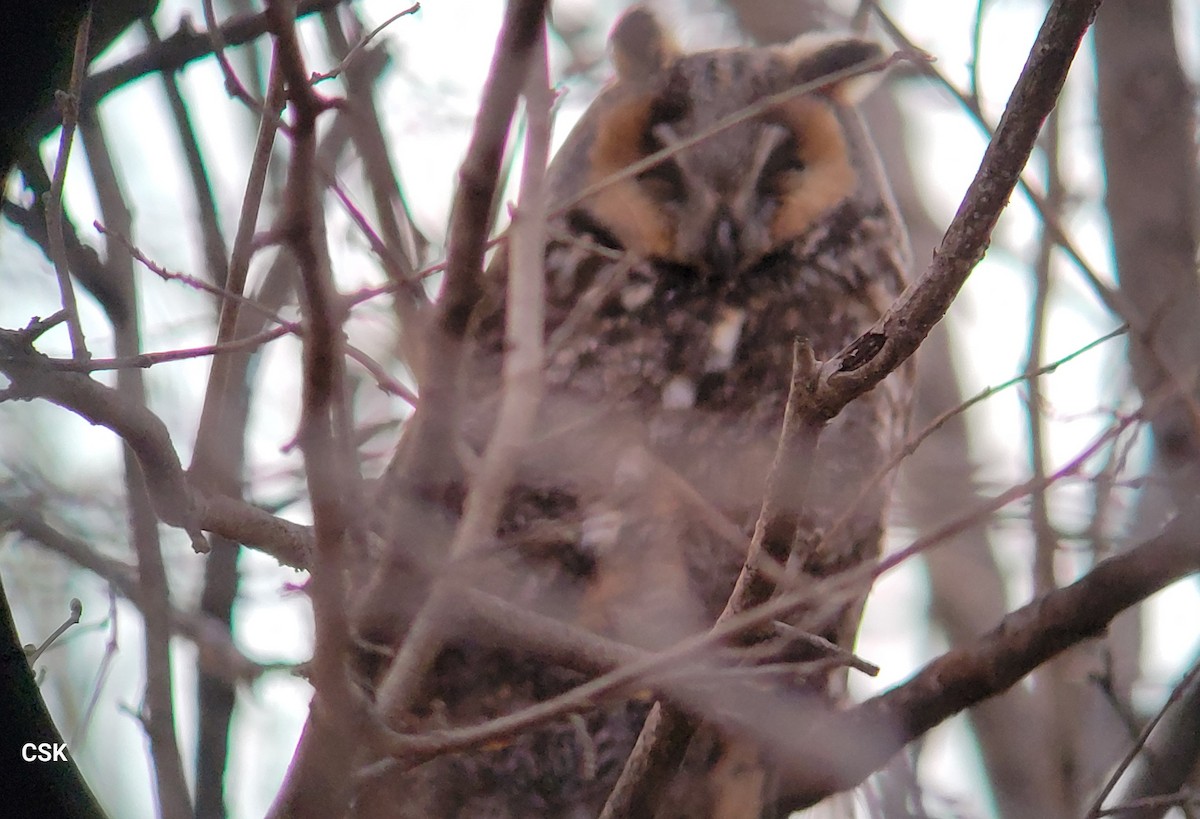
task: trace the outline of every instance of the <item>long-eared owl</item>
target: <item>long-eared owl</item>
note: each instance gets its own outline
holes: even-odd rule
[[[806,338],[819,359],[841,351],[880,316],[903,287],[904,244],[846,117],[864,82],[845,70],[879,63],[880,46],[852,36],[807,36],[784,45],[682,53],[651,14],[637,7],[621,17],[609,39],[616,75],[579,121],[549,167],[550,200],[556,207],[546,253],[546,366],[536,434],[524,452],[492,545],[474,560],[470,581],[513,602],[645,649],[660,649],[711,626],[730,595],[759,512],[791,381],[793,341]],[[436,759],[410,774],[402,816],[595,817],[630,751],[648,706],[636,698],[610,701],[482,750]],[[787,568],[793,573],[825,577],[879,553],[887,484],[859,491],[902,442],[911,380],[902,371],[840,413],[823,432],[796,516],[809,531]],[[554,696],[586,678],[466,635],[454,635],[428,675],[416,726],[473,723]],[[500,260],[488,273],[490,293],[472,320],[470,352],[461,385],[458,450],[480,452],[494,423],[504,339],[506,262]],[[725,800],[701,787],[675,816],[760,816],[763,799],[730,813]],[[858,600],[821,629],[830,640],[851,643],[861,606]],[[451,527],[468,482],[443,497]],[[834,538],[822,538],[823,529],[846,514],[849,521]],[[808,92],[762,102],[803,85]]]

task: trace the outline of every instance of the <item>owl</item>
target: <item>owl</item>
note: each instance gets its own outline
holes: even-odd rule
[[[793,341],[805,338],[819,359],[837,354],[877,320],[903,287],[904,244],[846,119],[864,84],[845,70],[879,63],[880,46],[853,36],[806,36],[786,45],[683,53],[652,13],[636,7],[620,18],[609,39],[616,76],[578,121],[549,168],[550,199],[557,204],[546,251],[546,361],[536,434],[523,454],[492,542],[473,563],[471,582],[522,606],[652,651],[709,628],[730,596],[761,506],[791,380]],[[646,700],[627,694],[483,750],[436,759],[402,776],[393,805],[401,816],[584,817],[597,815],[624,764],[649,707]],[[807,473],[806,489],[795,486],[795,551],[785,570],[793,577],[825,577],[879,555],[887,483],[861,490],[903,441],[912,378],[903,370],[851,405],[827,426]],[[469,724],[546,699],[586,680],[582,675],[464,634],[449,640],[428,676],[415,727]],[[506,263],[501,257],[488,273],[488,294],[474,314],[455,422],[462,453],[480,453],[494,424],[504,343]],[[769,811],[769,794],[734,800],[716,779],[731,763],[731,742],[710,739],[693,774],[701,783],[670,808],[679,816],[758,816]],[[424,499],[422,527],[451,532],[469,485],[465,476]],[[862,604],[858,600],[821,625],[822,636],[847,646],[853,640]],[[830,539],[821,534],[842,516],[848,522]]]

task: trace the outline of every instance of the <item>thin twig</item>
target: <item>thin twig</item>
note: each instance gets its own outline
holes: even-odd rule
[[[43,641],[41,645],[27,650],[26,655],[27,662],[33,667],[47,649],[73,625],[77,625],[80,621],[83,609],[81,601],[73,597],[70,601],[70,613],[65,621]]]
[[[1093,819],[1106,813],[1101,810],[1105,800],[1117,785],[1125,772],[1145,746],[1151,734],[1164,718],[1172,705],[1181,698],[1190,685],[1200,678],[1200,663],[1196,663],[1188,672],[1171,693],[1158,711],[1143,727],[1141,731],[1093,801],[1084,819]]]
[[[73,358],[84,360],[89,356],[80,320],[70,272],[63,223],[63,189],[73,138],[79,115],[80,92],[87,65],[88,41],[92,15],[90,5],[80,23],[76,38],[69,90],[66,94],[59,93],[58,99],[62,112],[62,128],[51,188],[47,197],[46,210],[47,229],[52,260],[55,270],[70,337]]]
[[[271,341],[292,333],[294,329],[288,326],[278,326],[257,334],[224,344],[215,344],[192,348],[175,349],[158,352],[141,353],[131,356],[111,358],[94,358],[86,360],[48,358],[47,363],[56,369],[67,372],[93,372],[137,368],[145,369],[159,364],[205,357],[252,351]]]
[[[340,184],[331,184],[332,188],[379,258],[388,277],[399,285],[400,297],[392,300],[401,326],[415,324],[417,311],[427,306],[427,296],[414,274],[425,241],[412,222],[387,146],[374,98],[374,83],[388,60],[381,46],[369,53],[373,59],[354,62],[347,70],[344,79],[349,106],[343,113],[346,128],[363,164],[363,177],[372,197],[375,214],[382,236],[377,235]],[[322,14],[329,45],[334,57],[345,55],[343,62],[349,61],[351,50],[337,13],[330,11]]]
[[[310,568],[313,542],[310,528],[283,519],[244,502],[230,498],[201,495],[189,484],[165,424],[145,406],[131,402],[125,394],[79,373],[61,371],[46,357],[33,349],[23,331],[0,329],[0,370],[11,382],[7,398],[27,400],[36,396],[57,404],[94,424],[105,426],[124,441],[137,453],[158,516],[163,522],[180,527],[202,541],[201,529],[253,547],[296,569]]]
[[[491,225],[488,217],[512,120],[545,12],[546,0],[509,0],[475,125],[459,174],[459,184],[452,212],[443,287],[430,326],[424,352],[425,361],[437,362],[436,366],[426,366],[418,375],[421,399],[406,434],[412,445],[399,450],[387,473],[418,485],[446,476],[446,453],[454,451],[457,394],[465,337],[472,312],[483,293],[483,263]],[[382,481],[381,491],[395,492],[394,481]]]
[[[1073,707],[1077,698],[1067,665],[1069,658],[1055,658],[1038,670],[1033,692],[1046,717],[1043,736],[1049,758],[1059,770],[1065,785],[1058,795],[1074,792],[1078,786],[1070,772],[1078,770],[1078,721]],[[1034,294],[1027,348],[1026,373],[1040,370],[1045,350],[1052,285],[1051,272],[1055,243],[1049,230],[1043,229],[1039,238],[1037,257],[1034,269]],[[1034,547],[1031,572],[1035,597],[1057,588],[1055,565],[1061,541],[1051,518],[1048,490],[1031,493],[1029,521]],[[1045,400],[1040,377],[1031,376],[1027,382],[1028,393],[1024,402],[1029,445],[1029,466],[1034,478],[1044,477],[1047,466]],[[1060,218],[1066,193],[1059,169],[1059,115],[1057,109],[1048,117],[1045,129],[1043,151],[1047,167],[1047,212],[1056,220]],[[1067,805],[1060,803],[1059,810],[1067,810]]]
[[[106,96],[125,85],[148,74],[177,71],[194,61],[205,58],[213,53],[213,44],[209,31],[196,31],[190,20],[185,19],[177,30],[162,40],[161,44],[152,46],[109,68],[96,72],[85,79],[82,89],[82,99],[85,107],[94,107]],[[243,45],[258,40],[268,29],[266,13],[260,12],[233,17],[218,28],[227,46]],[[297,13],[300,17],[333,8],[350,0],[300,0]],[[30,129],[30,134],[37,139],[48,134],[60,123],[57,115],[48,115],[39,119]]]
[[[263,116],[279,115],[251,94],[238,77],[225,52],[227,47],[226,40],[221,28],[217,23],[212,0],[202,0],[202,8],[213,55],[222,73],[227,94],[231,97],[240,101],[253,111]]]
[[[977,172],[926,273],[910,286],[875,325],[840,353],[824,363],[815,399],[832,418],[850,401],[874,387],[917,349],[923,339],[944,314],[986,249],[991,233],[1010,197],[1034,147],[1043,122],[1055,104],[1079,44],[1090,25],[1100,0],[1060,0],[1052,4]]]
[[[1185,788],[1173,794],[1138,798],[1110,808],[1103,809],[1095,813],[1095,817],[1112,816],[1118,816],[1136,811],[1155,811],[1155,815],[1162,815],[1162,811],[1168,808],[1193,804],[1200,806],[1200,791],[1189,788]]]
[[[987,0],[977,0],[972,26],[970,72],[968,89],[969,99],[976,110],[981,110],[981,102],[979,90],[979,79],[981,71],[981,61],[983,37],[983,23],[985,15]]]
[[[146,668],[144,728],[149,739],[159,811],[166,819],[186,819],[194,814],[176,728],[169,615],[170,609],[170,589],[157,522],[157,509],[138,456],[131,445],[123,450],[123,472],[130,539],[138,562],[138,594],[144,614],[143,654]],[[101,122],[91,115],[81,119],[81,136],[87,154],[102,219],[127,236],[132,230],[132,215],[121,189],[118,175]],[[127,305],[138,305],[138,292],[133,259],[125,245],[108,236],[106,270]],[[141,343],[138,310],[130,310],[108,317],[113,327],[115,353],[121,357],[139,354]],[[116,387],[131,406],[146,407],[146,392],[141,370],[124,369],[116,371]],[[195,528],[191,530],[192,544],[196,552],[208,552],[208,543]]]
[[[829,610],[839,609],[844,599],[857,595],[882,574],[977,523],[981,516],[989,515],[1039,489],[1078,473],[1095,454],[1138,417],[1123,419],[1043,481],[1030,481],[1008,490],[940,529],[880,561],[859,566],[813,582],[803,590],[783,592],[765,603],[730,617],[706,632],[685,639],[660,652],[648,654],[614,645],[597,653],[621,664],[586,684],[512,714],[466,728],[410,734],[388,733],[382,744],[386,752],[410,762],[419,762],[444,753],[467,749],[591,706],[597,699],[660,678],[660,669],[680,669],[690,663],[703,670],[709,657],[722,646],[802,610],[815,621],[827,620]],[[508,640],[522,645],[520,618],[503,615],[512,608],[500,601],[490,603],[487,595],[473,593],[463,599],[491,614],[484,618],[495,634],[509,633]],[[716,713],[702,705],[708,695],[687,683],[676,687],[660,687],[659,695],[688,705],[690,711],[707,714]],[[558,651],[570,654],[571,628],[563,625],[543,635],[548,642],[560,641]],[[920,708],[938,708],[937,697],[928,690]],[[1102,593],[1107,580],[1098,580],[1089,593]],[[675,747],[674,742],[654,742],[649,748]],[[688,725],[686,720],[674,718],[665,724],[672,726]],[[741,729],[754,734],[762,726],[740,725]],[[763,695],[760,688],[753,695],[747,692],[748,702]],[[1035,602],[1021,612],[1042,604]],[[1183,571],[1173,564],[1170,571]],[[589,636],[590,642],[603,639]]]
[[[718,628],[730,619],[767,601],[776,587],[773,571],[786,563],[796,534],[797,514],[803,514],[812,462],[824,420],[803,414],[815,385],[817,363],[808,342],[794,342],[791,380],[780,436],[768,477],[758,520],[742,567],[733,590],[713,629]],[[600,819],[614,819],[625,816],[653,815],[666,792],[670,774],[681,759],[699,724],[695,718],[674,705],[656,702],[602,811]]]
[[[137,571],[135,567],[104,555],[83,540],[67,535],[37,515],[0,499],[0,517],[6,528],[19,533],[48,551],[58,555],[91,572],[104,581],[124,598],[141,608],[143,602],[138,590]],[[170,610],[170,622],[172,630],[192,641],[198,649],[198,660],[203,670],[232,682],[253,680],[261,674],[263,666],[247,658],[233,643],[229,634],[205,615],[184,611],[172,606]]]
[[[881,765],[903,744],[954,713],[1003,690],[1054,654],[1102,629],[1112,617],[1181,576],[1200,569],[1200,552],[1194,548],[1195,522],[1179,520],[1158,537],[1102,563],[1075,584],[1053,592],[1006,616],[1000,625],[974,645],[953,650],[930,663],[911,680],[849,711],[829,713],[824,707],[798,706],[799,713],[777,715],[772,725],[742,726],[745,730],[764,732],[796,753],[791,788],[808,784],[802,795],[807,804],[844,786],[843,779],[860,779],[870,773],[865,764]],[[390,754],[414,763],[446,753],[469,749],[590,706],[603,697],[655,679],[668,697],[681,694],[685,700],[700,693],[687,684],[674,691],[662,680],[679,678],[678,670],[689,662],[701,662],[705,652],[732,636],[729,626],[684,640],[667,650],[633,659],[639,651],[629,648],[631,661],[582,686],[517,712],[470,727],[388,735],[384,744]],[[733,626],[744,629],[747,621],[763,621],[763,613],[781,614],[798,601],[777,599],[755,611],[744,613]],[[897,721],[905,727],[906,737],[894,736],[891,726]],[[809,773],[803,762],[821,763],[822,770]],[[835,587],[837,580],[831,577],[820,584]],[[489,616],[487,622],[502,623],[504,618]],[[868,736],[878,742],[862,742]]]
[[[1181,381],[1174,367],[1169,366],[1155,339],[1156,329],[1151,321],[1146,319],[1123,291],[1109,287],[1085,260],[1063,227],[1044,196],[1038,193],[1022,175],[1018,180],[1018,187],[1035,210],[1045,229],[1053,238],[1057,246],[1064,251],[1091,290],[1107,308],[1127,324],[1134,339],[1142,344],[1146,353],[1160,369],[1163,379],[1173,384],[1187,411],[1193,434],[1200,437],[1200,403],[1192,393],[1191,389]],[[952,94],[968,112],[991,140],[996,133],[986,120],[977,103],[971,100],[931,63],[922,65],[924,71]],[[869,0],[874,7],[876,16],[890,36],[908,47],[915,48],[901,30],[878,4],[876,0]]]
[[[219,284],[216,345],[227,344],[235,341],[241,305],[250,305],[269,321],[280,321],[271,311],[263,311],[258,301],[244,299],[245,287],[254,250],[254,240],[272,151],[278,128],[279,116],[285,102],[284,85],[277,58],[273,53],[269,75],[267,97],[264,104],[226,276]],[[209,373],[196,434],[191,469],[202,481],[237,477],[229,474],[227,432],[224,417],[229,411],[232,391],[242,382],[246,361],[239,359],[214,360]],[[210,12],[211,0],[205,0],[206,17]],[[139,260],[150,267],[149,261],[139,256]]]
[[[553,98],[543,28],[534,43],[524,93],[529,120],[519,197],[509,241],[510,256],[506,321],[506,353],[503,364],[503,394],[496,425],[466,499],[463,515],[448,550],[452,561],[473,553],[495,527],[522,454],[535,423],[542,394],[544,315],[544,258],[546,235],[546,197],[545,174],[550,144],[550,110]],[[435,587],[378,689],[378,707],[386,723],[399,725],[403,714],[410,706],[426,669],[440,647],[441,611],[452,600],[444,590]]]
[[[118,639],[119,629],[116,595],[110,585],[108,592],[108,613],[106,618],[109,628],[104,655],[97,669],[89,700],[84,710],[75,733],[70,742],[71,747],[81,747],[86,738],[99,702],[101,694],[112,670],[119,648]]]
[[[124,245],[134,258],[166,281],[178,281],[196,289],[215,295],[226,304],[233,302],[249,308],[264,319],[276,324],[278,328],[300,338],[304,337],[305,331],[301,324],[286,320],[257,300],[184,273],[171,271],[149,258],[123,235],[95,221],[94,226],[101,234],[112,236]],[[417,397],[408,387],[389,374],[381,365],[359,348],[345,342],[344,349],[346,355],[360,364],[370,373],[381,390],[401,398],[411,405],[416,406]],[[57,366],[64,370],[83,372],[104,369],[120,369],[127,360],[130,366],[148,367],[151,363],[194,357],[189,351],[180,351],[181,355],[172,358],[173,353],[144,354],[117,362],[101,362],[104,366],[90,367],[83,364],[76,365],[55,360]],[[201,356],[206,349],[215,352],[237,351],[252,348],[262,341],[278,337],[281,333],[272,330],[225,343],[218,343],[209,348],[199,348]],[[214,365],[206,395],[206,408],[209,400],[208,396],[217,390],[214,373],[225,372],[227,368]],[[197,442],[202,443],[205,415],[202,411],[200,430],[197,435]],[[214,435],[223,434],[221,425],[214,420],[211,426]],[[226,374],[226,384],[231,375]],[[348,306],[355,302],[350,300]]]
[[[1093,268],[1082,255],[1049,206],[1046,200],[1029,182],[1022,173],[1017,186],[1034,209],[1047,232],[1052,236],[1056,244],[1067,256],[1093,292],[1105,306],[1127,323],[1131,318],[1131,307],[1121,294],[1104,283]],[[984,116],[978,100],[959,89],[934,63],[929,61],[919,64],[923,73],[952,95],[982,131],[989,141],[994,138],[996,129]],[[913,49],[917,48],[881,6],[874,0],[868,0],[874,8],[874,13],[887,34],[903,47]]]
[[[359,57],[367,45],[385,29],[402,17],[414,14],[421,9],[420,3],[414,3],[413,5],[391,16],[377,26],[362,38],[342,57],[337,66],[327,72],[321,73],[313,73],[309,81],[314,85],[338,76],[347,70],[348,66]]]
[[[1159,536],[1100,563],[1077,582],[1052,592],[1006,616],[996,628],[968,646],[954,649],[925,666],[910,680],[850,710],[808,720],[782,724],[775,733],[781,758],[787,760],[783,783],[789,810],[808,806],[833,793],[852,787],[885,763],[905,745],[951,715],[1008,689],[1029,672],[1066,648],[1103,631],[1115,616],[1179,578],[1200,570],[1200,552],[1195,541],[1200,524],[1193,513],[1176,519]]]
[[[176,75],[170,72],[160,72],[159,77],[166,95],[169,109],[182,150],[196,206],[196,218],[199,224],[205,259],[211,280],[224,284],[228,279],[226,243],[221,230],[215,197],[188,106],[184,99]],[[142,17],[142,28],[151,44],[162,42],[151,16]]]
[[[822,534],[827,539],[834,537],[850,524],[855,510],[869,495],[871,491],[881,483],[928,439],[954,418],[999,393],[1024,382],[1033,377],[1050,374],[1069,362],[1108,341],[1126,334],[1128,330],[1127,325],[1121,325],[1075,350],[1033,372],[1022,373],[996,385],[985,388],[970,398],[940,414],[932,420],[918,433],[909,437],[904,444],[859,490],[854,499],[847,504],[844,511]]]

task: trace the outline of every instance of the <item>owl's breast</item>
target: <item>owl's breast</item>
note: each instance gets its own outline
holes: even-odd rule
[[[597,254],[566,243],[553,247],[548,256],[548,377],[550,384],[599,399],[624,398],[647,410],[695,409],[741,418],[763,412],[774,419],[782,409],[790,379],[792,344],[798,338],[806,339],[820,358],[835,354],[875,321],[898,291],[899,274],[869,215],[847,203],[803,237],[759,259],[731,266],[729,274],[721,276],[657,259],[635,260],[615,254]]]

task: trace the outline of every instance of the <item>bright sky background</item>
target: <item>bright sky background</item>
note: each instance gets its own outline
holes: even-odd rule
[[[420,13],[394,23],[386,33],[397,68],[381,86],[378,102],[417,224],[436,245],[441,243],[456,177],[494,45],[502,3],[473,0],[426,0]],[[201,271],[189,190],[156,78],[146,78],[109,97],[102,110],[134,208],[138,246],[167,268],[195,273]],[[978,268],[952,313],[961,342],[957,354],[968,395],[1011,377],[1023,367],[1029,293],[1028,261],[1036,249],[1037,221],[1019,196],[1001,224],[999,245]],[[117,705],[137,707],[142,684],[139,617],[126,603],[117,603],[120,649],[78,759],[106,805],[129,817],[152,812],[141,727]],[[262,816],[281,779],[309,704],[308,684],[271,673],[239,700],[232,749],[230,805],[233,817]],[[4,465],[36,464],[84,501],[111,482],[120,452],[111,435],[55,408],[0,405],[0,424],[22,423],[30,434],[7,438]],[[869,608],[859,651],[884,668],[880,678],[855,688],[862,694],[898,683],[943,647],[928,633],[924,577],[914,565],[883,578]],[[909,82],[901,99],[918,108],[914,157],[919,176],[932,180],[929,206],[939,224],[947,223],[978,163],[985,142],[979,132],[943,93]],[[297,661],[308,657],[311,623],[306,600],[287,589],[304,578],[249,550],[242,563],[245,580],[236,614],[239,642],[252,658]],[[181,75],[210,165],[227,236],[232,236],[247,168],[244,147],[256,122],[224,94],[215,63],[201,60]],[[1119,340],[1088,354],[1047,380],[1053,461],[1062,464],[1098,433],[1106,419],[1096,413],[1118,393],[1110,375],[1124,354]],[[1042,5],[1023,0],[989,2],[982,79],[989,117],[995,121],[1041,20]],[[30,589],[11,589],[23,634],[47,634],[61,617],[45,603],[77,595],[86,602],[85,624],[102,621],[108,600],[102,584],[26,547],[0,560],[46,565]],[[1147,646],[1153,701],[1197,650],[1200,597],[1192,580],[1161,594],[1147,607],[1152,627]],[[0,226],[0,288],[20,295],[0,301],[0,325],[14,327],[57,310],[57,292],[48,264],[7,226]],[[897,0],[888,4],[915,42],[937,56],[940,68],[961,84],[967,79],[973,3],[930,4]],[[143,275],[145,349],[154,350],[210,343],[208,304],[187,290]],[[70,650],[50,653],[46,696],[60,714],[78,713],[89,699],[108,635],[107,625],[72,631]],[[1090,51],[1085,50],[1071,81],[1074,101],[1063,110],[1068,179],[1092,198],[1102,190],[1092,127]],[[1049,358],[1068,353],[1115,326],[1065,263],[1057,267]],[[170,425],[185,464],[208,366],[201,360],[153,369],[148,379],[153,406]],[[271,491],[288,492],[298,456],[279,451],[296,431],[297,400],[259,402],[252,423],[253,463]],[[968,775],[973,761],[961,720],[931,734],[926,758],[943,792],[960,800],[968,815],[987,816],[987,807]],[[339,211],[333,210],[330,233],[340,285],[346,290],[381,279],[363,243]],[[1025,456],[1015,439],[976,434],[974,454],[985,484],[1000,489],[1026,476]],[[734,43],[735,31],[718,13],[688,13],[682,0],[655,4],[689,47]],[[1111,276],[1103,213],[1083,204],[1070,213],[1067,226],[1095,269]],[[609,25],[624,3],[566,0],[554,4],[560,24],[598,20],[587,41],[599,57]],[[1023,430],[1022,394],[1012,390],[974,410],[975,430]],[[192,648],[176,642],[181,745],[190,756],[194,742]],[[279,395],[297,395],[294,342],[275,342],[261,364]],[[167,536],[177,598],[186,608],[198,592],[196,565],[181,537]],[[67,199],[79,226],[99,217],[79,152],[73,158]],[[364,310],[352,327],[357,342],[386,356],[392,327],[382,311]],[[559,140],[589,101],[606,68],[586,83],[568,89],[558,115]],[[1016,525],[997,538],[1004,565],[1027,565],[1025,531]],[[409,5],[407,0],[363,0],[356,5],[371,26]],[[1061,524],[1087,512],[1080,489],[1055,489]],[[187,2],[164,0],[158,18],[163,34],[173,31]],[[404,407],[381,398],[363,408],[373,421],[401,415]],[[116,61],[142,48],[141,33],[126,37],[104,60]],[[325,70],[314,20],[307,26],[314,70]],[[66,354],[65,334],[46,336],[44,352]],[[82,299],[88,327],[106,326],[96,306]],[[99,329],[88,337],[99,355],[109,354]],[[1028,588],[1012,588],[1013,605],[1027,600]],[[292,503],[285,513],[305,521],[305,508]],[[121,531],[121,511],[112,508],[110,530]],[[567,56],[557,47],[551,57],[561,71]],[[351,193],[366,203],[364,189],[354,180]],[[84,238],[98,242],[95,230],[83,226]]]

